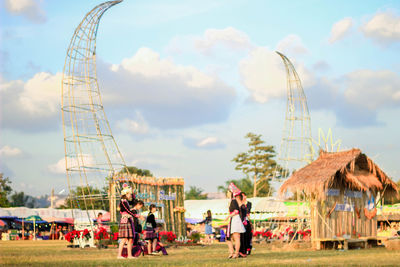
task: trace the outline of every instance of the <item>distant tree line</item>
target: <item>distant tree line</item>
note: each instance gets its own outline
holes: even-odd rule
[[[4,173],[0,173],[0,207],[26,207],[30,208],[43,207],[47,207],[51,204],[48,200],[48,194],[37,198],[26,194],[22,191],[18,192],[13,190],[11,186],[12,182],[10,181],[9,177],[4,177]]]

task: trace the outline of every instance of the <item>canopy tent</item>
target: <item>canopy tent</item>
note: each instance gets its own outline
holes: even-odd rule
[[[259,220],[266,220],[270,218],[283,217],[305,217],[309,215],[309,205],[303,202],[289,201],[284,201],[270,197],[266,198],[260,197],[255,198],[249,198],[248,201],[252,202],[252,219]],[[185,215],[186,219],[195,219],[202,220],[205,216],[207,210],[211,210],[213,219],[224,220],[228,214],[229,200],[225,199],[216,199],[212,200],[185,200],[184,204],[186,210]]]
[[[43,220],[48,221],[46,222],[57,223],[72,224],[74,223],[74,219],[72,218],[65,218],[49,217],[43,217]]]
[[[0,208],[0,217],[7,217],[11,216],[11,215],[10,211],[7,210],[3,208]]]
[[[14,216],[20,218],[25,218],[34,215],[42,217],[68,218],[82,218],[87,217],[85,218],[95,219],[100,211],[103,214],[108,213],[103,210],[90,210],[88,211],[76,209],[62,209],[44,208],[40,208],[32,209],[24,207],[15,207],[13,208],[0,208],[0,217],[7,216]]]
[[[44,220],[32,220],[18,219],[13,220],[16,222],[22,223],[23,220],[24,224],[47,224],[48,222]]]

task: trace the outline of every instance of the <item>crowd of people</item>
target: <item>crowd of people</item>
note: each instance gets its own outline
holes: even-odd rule
[[[125,184],[121,192],[121,200],[119,205],[121,217],[119,225],[119,230],[118,234],[119,240],[118,254],[117,258],[122,259],[128,258],[129,259],[134,259],[141,255],[160,255],[161,252],[164,255],[168,255],[165,248],[164,244],[161,243],[159,233],[161,229],[162,225],[157,225],[154,214],[157,210],[157,208],[154,204],[150,205],[148,215],[146,219],[140,214],[140,210],[144,207],[144,201],[136,199],[131,188]],[[140,221],[145,221],[145,236],[143,241],[140,237],[143,229]]]

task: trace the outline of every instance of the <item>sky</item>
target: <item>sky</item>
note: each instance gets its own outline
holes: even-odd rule
[[[400,180],[400,1],[244,1],[240,0],[196,1],[151,0],[147,1],[126,0],[107,11],[101,20],[97,36],[97,57],[98,79],[105,110],[115,139],[127,164],[149,169],[158,177],[184,177],[186,187],[196,186],[212,193],[228,179],[242,178],[243,174],[236,170],[232,159],[239,153],[247,150],[246,132],[262,134],[262,139],[279,151],[286,106],[286,80],[284,66],[275,50],[282,52],[292,61],[300,77],[307,99],[311,117],[312,137],[317,140],[319,129],[326,133],[331,129],[335,140],[341,140],[341,149],[359,148],[377,163],[395,181]],[[67,48],[75,29],[86,13],[102,1],[2,0],[0,6],[0,102],[0,171],[10,178],[13,189],[37,196],[66,190],[67,182],[63,167],[64,149],[61,114],[61,80]]]

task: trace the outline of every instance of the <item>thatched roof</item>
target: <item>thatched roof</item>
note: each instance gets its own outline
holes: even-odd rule
[[[333,188],[357,190],[365,191],[370,190],[374,192],[384,192],[385,198],[391,198],[397,196],[397,185],[370,159],[358,149],[352,149],[347,151],[337,152],[329,152],[321,151],[318,159],[294,173],[281,187],[279,191],[282,194],[289,190],[293,192],[302,192],[320,199],[325,197],[326,192],[328,188]]]

